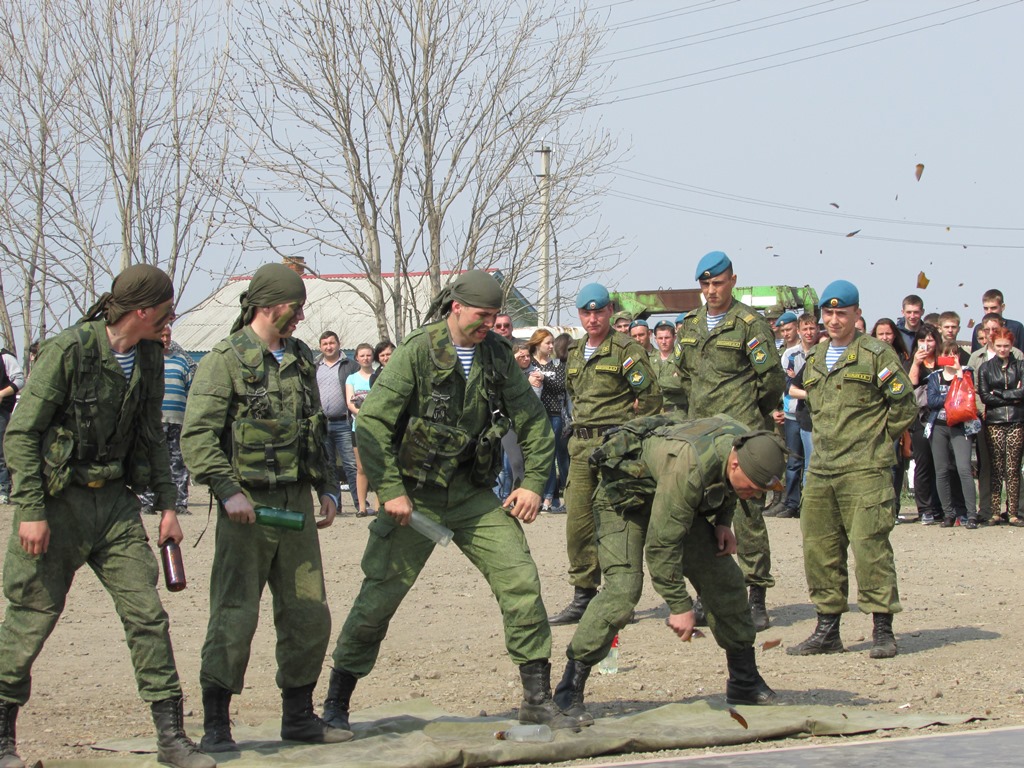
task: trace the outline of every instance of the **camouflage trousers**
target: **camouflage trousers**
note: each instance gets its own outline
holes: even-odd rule
[[[602,443],[602,437],[583,439],[574,435],[569,442],[570,461],[564,498],[566,509],[566,546],[569,565],[569,581],[573,587],[596,589],[601,584],[601,572],[596,541],[593,499],[597,486],[597,473],[589,464],[589,457]]]
[[[165,435],[169,453],[171,476],[177,490],[176,510],[187,510],[189,494],[189,473],[183,459],[180,446],[181,424],[163,423],[162,427]],[[152,510],[155,503],[155,495],[150,489],[139,494],[139,499],[143,507]]]
[[[896,613],[901,611],[893,553],[889,538],[894,522],[892,506],[894,492],[889,468],[851,471],[829,476],[810,471],[805,486],[800,520],[803,539],[804,564],[810,598],[819,614],[839,614],[848,610],[849,580],[846,551],[852,548],[858,591],[858,605],[864,613]]]
[[[41,556],[27,555],[19,543],[17,514],[7,550],[3,576],[4,593],[8,602],[5,619],[0,627],[0,699],[23,705],[31,692],[31,668],[62,613],[76,571],[87,563],[112,598],[123,627],[141,697],[149,703],[178,697],[182,694],[168,630],[168,618],[157,591],[158,566],[139,516],[136,498],[124,485],[113,481],[99,490],[69,485],[59,499],[47,498],[46,513],[51,535],[47,552]]]
[[[764,498],[755,498],[746,501],[747,513],[738,502],[733,519],[733,528],[737,541],[737,559],[747,586],[775,587],[775,581],[771,573],[771,553],[768,532],[763,515],[764,505]]]
[[[331,632],[331,618],[327,603],[320,549],[312,501],[312,490],[308,483],[297,483],[272,492],[248,491],[255,504],[288,509],[304,513],[307,521],[302,531],[235,523],[219,507],[214,556],[210,581],[210,616],[201,658],[200,680],[203,688],[219,687],[239,695],[242,691],[252,642],[258,623],[261,597],[265,586],[270,586],[276,635],[277,685],[281,689],[299,687],[318,681]]]
[[[448,489],[429,487],[408,493],[417,511],[453,530],[453,542],[483,575],[497,599],[502,615],[506,648],[515,665],[550,658],[551,634],[540,592],[539,576],[520,523],[497,504],[492,490],[473,486],[466,473],[458,473]],[[369,536],[362,560],[363,583],[340,634],[333,655],[333,666],[361,678],[371,673],[392,618],[434,549],[434,543],[409,527],[400,527],[383,511],[369,525]]]
[[[644,549],[650,524],[650,505],[638,512],[621,515],[600,499],[600,492],[596,501],[598,551],[605,585],[589,604],[567,648],[567,658],[589,665],[595,665],[606,656],[617,633],[626,624],[642,593],[644,578]],[[681,543],[685,558],[680,580],[685,576],[700,594],[712,633],[719,646],[728,651],[739,651],[751,646],[755,638],[742,572],[732,557],[718,557],[714,524],[705,518],[697,517]]]

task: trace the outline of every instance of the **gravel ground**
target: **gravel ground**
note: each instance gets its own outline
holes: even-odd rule
[[[901,655],[891,660],[869,660],[871,619],[854,609],[842,622],[847,654],[799,659],[785,655],[785,647],[803,640],[814,626],[814,611],[806,597],[798,520],[769,519],[776,587],[767,593],[773,626],[758,636],[760,669],[784,702],[867,707],[888,712],[971,714],[987,719],[969,729],[1024,724],[1024,690],[1018,655],[1024,615],[1015,585],[1024,575],[1024,529],[1001,527],[973,531],[904,524],[893,532],[904,612],[895,621]],[[486,584],[455,547],[437,550],[393,622],[374,673],[359,684],[352,703],[355,709],[424,696],[456,714],[511,716],[521,698],[517,671],[505,654],[500,616]],[[18,718],[20,752],[31,760],[99,756],[90,746],[98,741],[153,733],[147,707],[138,699],[120,624],[94,574],[84,568],[72,589],[66,611],[35,666],[33,697]],[[668,611],[649,584],[637,608],[637,621],[622,631],[619,674],[591,677],[587,701],[598,717],[670,703],[724,697],[725,657],[710,637],[683,645],[663,624]],[[211,531],[194,550],[191,546],[206,522],[206,493],[194,489],[192,516],[182,518],[189,589],[164,595],[192,727],[202,718],[198,686],[199,654],[207,623],[207,585],[213,548]],[[344,516],[320,535],[335,629],[340,628],[360,582],[359,558],[367,535],[365,519],[356,519],[348,505]],[[274,641],[268,593],[256,637],[244,693],[233,702],[235,720],[253,725],[279,715],[279,695],[274,683]],[[572,593],[565,580],[564,516],[544,515],[526,530],[541,575],[545,601],[551,612],[562,607]],[[572,627],[555,627],[553,659],[558,675]],[[0,525],[10,525],[11,507],[1,507]],[[325,672],[316,696],[320,700],[328,678]],[[155,532],[155,518],[146,518],[147,526]]]

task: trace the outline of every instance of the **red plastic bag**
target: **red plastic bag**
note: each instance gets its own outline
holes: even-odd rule
[[[945,402],[946,420],[948,425],[954,425],[968,422],[978,418],[975,396],[975,389],[970,371],[963,371],[962,376],[954,378],[948,391]]]

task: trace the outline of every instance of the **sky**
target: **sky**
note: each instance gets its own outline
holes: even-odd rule
[[[1024,225],[1018,189],[1024,168],[1020,73],[1024,71],[1024,3],[1019,0],[679,0],[624,0],[590,6],[604,17],[611,33],[603,56],[613,80],[594,119],[619,137],[627,157],[606,181],[610,190],[599,208],[603,224],[628,243],[623,263],[603,278],[610,287],[625,290],[695,287],[695,263],[709,250],[723,250],[731,257],[740,285],[812,285],[819,293],[832,279],[847,279],[858,285],[868,326],[881,316],[898,317],[903,296],[916,292],[924,298],[926,311],[954,310],[961,313],[964,338],[969,320],[981,321],[981,293],[996,286],[1005,292],[1007,317],[1024,319]],[[926,289],[917,287],[921,271],[929,281]]]

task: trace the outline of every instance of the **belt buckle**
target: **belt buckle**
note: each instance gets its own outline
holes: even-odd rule
[[[590,432],[590,428],[583,427],[578,429],[578,435],[580,438],[585,440],[590,439],[591,435]]]
[[[87,482],[86,486],[93,489],[98,489],[104,487],[106,480],[104,479],[97,479]]]

